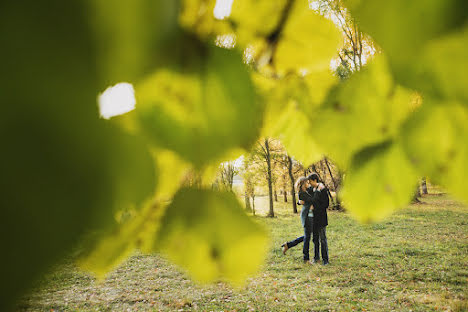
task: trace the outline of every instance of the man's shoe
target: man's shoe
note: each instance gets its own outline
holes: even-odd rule
[[[286,255],[286,252],[289,248],[287,244],[288,243],[284,243],[282,246],[281,244],[283,255]]]
[[[329,265],[329,262],[327,261],[323,261],[323,265]]]
[[[320,261],[320,259],[314,259],[313,262],[315,263],[319,263]]]
[[[309,260],[303,260],[303,263],[306,264],[311,264],[313,263]]]

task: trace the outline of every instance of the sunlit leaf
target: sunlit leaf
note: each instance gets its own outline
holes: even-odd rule
[[[181,11],[179,17],[180,24],[188,31],[194,32],[202,38],[214,37],[218,35],[228,34],[234,32],[231,26],[227,21],[216,19],[214,15],[214,11],[216,0],[181,0]]]
[[[118,227],[111,233],[105,236],[87,253],[78,259],[78,264],[81,268],[90,272],[94,273],[97,278],[102,279],[112,270],[116,268],[120,264],[137,249],[147,252],[151,251],[152,245],[154,242],[155,235],[160,225],[160,219],[164,211],[164,204],[160,203],[156,204],[148,201],[137,215],[125,223]]]
[[[349,210],[353,216],[362,222],[367,223],[382,220],[397,209],[402,208],[409,204],[414,193],[419,177],[409,161],[400,144],[388,140],[387,142],[374,146],[366,148],[358,153],[354,158],[352,163],[346,174],[343,187],[342,198],[347,210]]]
[[[155,196],[160,201],[170,200],[179,188],[187,172],[191,169],[191,165],[182,159],[172,151],[163,149],[153,148],[152,150],[152,154],[158,173],[159,179],[164,182],[157,185]]]
[[[363,30],[369,33],[384,50],[388,56],[394,72],[400,81],[406,81],[407,68],[411,63],[421,61],[417,58],[425,44],[430,41],[460,27],[466,22],[468,17],[467,2],[463,0],[421,0],[408,2],[404,0],[383,1],[367,0],[354,1],[347,1],[350,6],[352,15],[356,18]]]
[[[264,259],[267,245],[267,239],[264,230],[243,213],[243,208],[234,194],[192,189],[182,189],[177,193],[162,220],[162,224],[155,247],[168,255],[171,260],[187,269],[192,276],[202,282],[212,281],[221,278],[225,278],[235,284],[242,283],[248,275],[253,273],[257,270]]]
[[[183,159],[192,163],[199,168],[208,163],[221,157],[232,148],[248,148],[255,140],[259,133],[262,122],[262,113],[263,109],[256,97],[249,75],[240,58],[235,52],[219,48],[212,47],[207,49],[201,57],[199,64],[195,64],[195,71],[182,74],[174,71],[161,70],[136,87],[137,107],[134,113],[140,127],[141,132],[149,139],[152,144],[174,151]]]
[[[432,177],[435,182],[443,184],[458,197],[468,201],[465,179],[465,174],[468,170],[467,166],[468,152],[468,111],[466,107],[456,102],[440,102],[432,100],[429,97],[425,102],[421,109],[409,119],[404,125],[402,132],[402,140],[409,158],[418,169],[422,177],[423,175]]]
[[[413,74],[407,78],[409,85],[422,91],[426,94],[443,99],[452,100],[458,100],[468,104],[468,91],[466,87],[468,84],[468,77],[466,73],[468,62],[466,55],[468,48],[468,25],[461,30],[450,34],[432,41],[426,45],[417,62],[412,63],[408,69]]]
[[[239,40],[244,45],[253,41],[256,39],[268,37],[275,29],[280,21],[282,13],[286,6],[288,0],[279,0],[275,1],[265,0],[235,0],[232,7],[231,20],[237,25],[236,32],[238,34]]]
[[[333,159],[343,166],[347,166],[352,155],[364,147],[382,142],[396,133],[401,122],[406,118],[413,108],[414,94],[394,84],[383,56],[379,56],[361,71],[355,74],[348,80],[332,89],[320,110],[310,118],[314,128],[314,136],[318,142]]]
[[[313,71],[308,73],[304,76],[304,80],[307,86],[309,93],[307,102],[303,100],[299,102],[300,106],[309,117],[316,113],[317,108],[322,105],[328,93],[333,86],[337,84],[338,80],[336,76],[328,69],[320,71]]]
[[[262,132],[262,136],[279,138],[290,155],[296,159],[307,165],[319,160],[323,157],[323,152],[314,139],[313,132],[309,118],[302,108],[305,107],[310,108],[314,106],[310,99],[309,86],[304,78],[293,75],[277,80],[267,78],[261,75],[255,75],[255,81],[266,104],[266,108],[264,126]]]
[[[339,47],[343,41],[340,33],[332,21],[326,19],[309,8],[309,2],[305,0],[298,0],[295,4],[282,32],[280,35],[276,52],[273,56],[276,68],[280,73],[289,72],[298,72],[304,69],[312,71],[325,71],[329,68],[331,59],[336,56]]]

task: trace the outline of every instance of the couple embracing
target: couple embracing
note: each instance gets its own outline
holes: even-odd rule
[[[326,210],[329,205],[328,191],[325,186],[321,183],[317,174],[313,173],[307,177],[302,177],[297,180],[296,185],[298,192],[299,204],[303,206],[301,212],[301,220],[304,231],[304,235],[282,245],[284,255],[288,249],[293,247],[302,242],[303,242],[303,258],[305,263],[310,263],[309,250],[310,241],[312,235],[314,246],[314,263],[320,262],[320,250],[324,266],[329,263],[328,252],[328,248],[326,234],[326,227],[328,224],[327,214]]]

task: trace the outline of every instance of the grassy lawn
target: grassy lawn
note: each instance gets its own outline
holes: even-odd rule
[[[186,274],[159,256],[135,255],[101,283],[97,283],[90,275],[80,272],[70,263],[64,264],[45,277],[36,290],[22,300],[17,311],[185,311],[189,310],[212,311],[425,311],[468,311],[468,208],[444,196],[428,195],[422,199],[423,204],[413,205],[380,224],[364,226],[357,223],[345,213],[330,211],[327,232],[329,242],[330,266],[302,264],[301,244],[283,256],[279,247],[282,242],[301,234],[299,215],[293,215],[289,206],[279,202],[276,209],[277,218],[269,219],[259,216],[254,218],[270,229],[272,240],[267,262],[259,273],[250,279],[244,288],[236,290],[221,282],[213,285],[198,285],[189,280]],[[259,197],[256,203],[259,215],[266,212],[266,200]]]

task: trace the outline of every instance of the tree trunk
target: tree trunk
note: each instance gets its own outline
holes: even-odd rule
[[[421,195],[419,183],[418,184],[415,190],[414,196],[412,202],[413,203],[421,203],[421,200],[420,202],[419,197],[421,197]]]
[[[255,217],[255,195],[256,194],[252,195],[252,212]]]
[[[287,203],[287,190],[286,192],[287,186],[286,176],[283,172],[283,198],[285,203]]]
[[[427,185],[426,177],[425,176],[422,180],[422,193],[424,194],[428,194]]]
[[[274,201],[277,202],[278,202],[278,198],[277,193],[276,184],[274,184]]]
[[[268,180],[269,198],[269,210],[268,217],[274,217],[273,202],[273,196],[272,181],[271,162],[271,158],[269,146],[268,138],[266,138],[265,141],[266,158],[267,164],[267,170],[268,177],[267,175]]]
[[[250,201],[249,197],[247,193],[247,191],[244,192],[245,202],[245,207],[246,211],[251,212],[252,210],[250,203]]]
[[[336,191],[337,193],[338,186],[336,181],[333,175],[328,161],[326,157],[325,156],[324,160],[332,181],[333,183],[335,193]]]
[[[340,210],[341,208],[341,203],[338,196],[339,183],[338,182],[334,177],[331,170],[329,163],[326,157],[325,158],[325,163],[327,167],[329,172],[334,186],[334,190],[336,195],[335,199],[335,207],[333,207],[337,210]]]
[[[297,207],[295,195],[295,183],[293,174],[292,169],[292,160],[290,156],[288,154],[288,172],[290,180],[291,190],[291,200],[293,208],[293,211],[296,215],[297,211]]]

